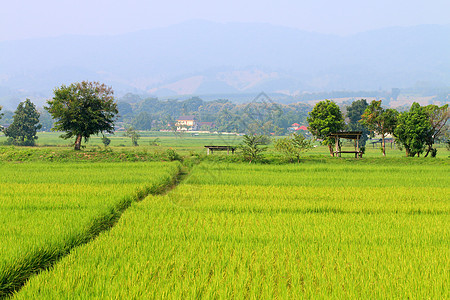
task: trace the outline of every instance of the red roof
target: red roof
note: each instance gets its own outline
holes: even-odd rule
[[[297,123],[294,123],[290,126],[295,127],[297,127],[301,125]]]
[[[304,126],[301,126],[295,130],[302,130],[307,131],[308,130],[306,126],[302,125]]]

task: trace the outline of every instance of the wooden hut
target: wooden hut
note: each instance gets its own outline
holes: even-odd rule
[[[362,136],[362,131],[347,131],[343,132],[332,133],[328,136],[335,138],[335,150],[333,153],[340,158],[342,153],[350,153],[355,154],[355,158],[361,158],[363,153],[360,149],[359,144],[360,137]],[[341,150],[340,145],[340,141],[341,137],[343,139],[354,140],[354,151],[345,150],[345,151]]]

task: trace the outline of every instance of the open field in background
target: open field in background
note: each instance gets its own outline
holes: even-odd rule
[[[29,257],[34,255],[38,252],[50,250],[57,252],[78,243],[77,239],[85,239],[84,235],[93,234],[85,231],[95,231],[93,221],[99,217],[111,218],[110,214],[119,209],[125,208],[133,201],[159,186],[170,184],[173,177],[179,172],[180,163],[98,163],[94,164],[84,163],[0,163],[0,284],[0,299],[7,283],[3,282],[6,276],[15,276],[10,274],[23,267],[24,261],[29,261]],[[101,227],[106,224],[96,224]]]
[[[111,231],[103,233],[93,242],[77,248],[52,269],[32,278],[15,297],[19,299],[68,297],[82,299],[91,297],[108,298],[272,298],[375,298],[450,299],[450,181],[448,160],[408,160],[387,158],[376,160],[339,160],[307,161],[299,165],[257,165],[204,162],[197,166],[185,181],[165,196],[151,196],[129,208]]]
[[[205,145],[226,145],[235,146],[241,143],[242,136],[231,135],[203,134],[201,133],[197,136],[190,133],[156,132],[140,132],[141,137],[138,141],[140,147],[132,147],[130,138],[124,137],[122,132],[118,132],[114,135],[107,136],[112,140],[109,148],[116,152],[125,151],[143,151],[161,153],[170,148],[174,149],[182,155],[199,154],[206,154]],[[37,145],[41,148],[51,149],[57,152],[59,148],[68,149],[73,141],[59,138],[60,133],[50,132],[42,132],[38,134]],[[317,147],[302,155],[306,157],[319,155],[329,156],[328,148],[317,143]],[[368,143],[366,146],[366,153],[363,157],[382,157],[380,149],[380,143],[374,146]],[[104,148],[101,141],[101,137],[93,136],[86,145],[85,150],[99,150]],[[388,157],[401,157],[405,156],[405,152],[398,149],[394,144],[392,148],[388,142],[386,145],[386,152]],[[446,158],[450,155],[450,151],[447,150],[445,144],[437,144],[434,146],[438,148],[437,157]],[[273,142],[269,147],[267,154],[271,155],[280,155],[274,148]],[[343,146],[349,150],[353,150],[353,144],[346,142]],[[0,134],[0,143],[6,140],[4,136]],[[350,154],[343,154],[342,157],[354,157]],[[216,152],[217,155],[223,155],[223,152]]]

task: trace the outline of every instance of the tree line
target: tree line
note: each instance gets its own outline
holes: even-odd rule
[[[256,102],[244,104],[237,104],[225,99],[219,99],[211,101],[205,101],[198,97],[194,97],[184,100],[161,100],[153,97],[143,98],[137,95],[132,94],[128,94],[119,99],[118,103],[119,117],[118,121],[133,127],[138,130],[155,130],[168,129],[166,124],[174,124],[179,116],[193,116],[198,123],[210,123],[200,127],[199,130],[212,130],[220,132],[246,132],[248,125],[257,114],[251,112],[260,108],[271,112],[271,118],[265,126],[268,130],[277,134],[284,134],[288,132],[288,128],[294,123],[306,124],[306,119],[308,112],[313,108],[309,105],[300,103],[286,105],[272,102],[260,103]]]
[[[448,143],[446,148],[450,149],[449,128],[447,124],[450,114],[448,104],[441,106],[433,105],[421,106],[417,103],[413,103],[409,110],[402,112],[389,108],[382,108],[382,100],[373,100],[370,104],[364,99],[354,101],[347,109],[346,115],[342,113],[340,107],[331,100],[319,101],[308,115],[308,128],[314,137],[321,140],[323,145],[328,146],[331,156],[334,156],[333,148],[335,147],[336,139],[330,137],[330,134],[345,131],[357,131],[362,132],[361,143],[363,151],[369,136],[380,135],[382,142],[382,154],[386,156],[385,139],[388,134],[392,134],[400,148],[404,148],[407,156],[418,156],[425,152],[425,158],[429,155],[435,157],[438,149],[433,147],[436,142],[444,140]],[[299,162],[301,153],[307,151],[313,147],[311,139],[306,139],[302,134],[294,133],[286,137],[282,137],[275,140],[275,149],[280,152],[289,160]],[[244,135],[242,144],[240,146],[244,157],[249,163],[262,159],[263,154],[271,140],[266,134],[253,133]]]
[[[385,139],[388,134],[393,135],[397,144],[405,150],[407,156],[418,156],[425,152],[425,156],[435,156],[437,151],[434,145],[437,141],[449,140],[449,129],[447,123],[449,116],[448,104],[442,106],[432,105],[424,106],[414,103],[408,111],[400,112],[391,108],[383,108],[381,100],[374,100],[370,104],[364,99],[353,101],[344,115],[339,106],[331,100],[320,101],[310,110],[308,106],[303,104],[283,105],[269,101],[263,102],[253,102],[239,105],[226,100],[204,101],[196,97],[181,101],[173,100],[161,101],[155,98],[147,98],[133,104],[127,103],[136,98],[130,93],[124,97],[128,102],[116,102],[112,88],[100,83],[83,81],[68,86],[64,85],[55,89],[53,98],[47,101],[46,111],[53,120],[52,130],[64,132],[61,137],[67,139],[75,139],[74,148],[79,151],[83,138],[86,142],[90,136],[102,134],[105,145],[109,143],[104,133],[114,133],[116,120],[126,121],[134,127],[128,126],[126,133],[136,146],[139,135],[134,130],[167,129],[168,124],[174,124],[174,118],[183,114],[194,114],[200,122],[214,122],[217,131],[246,133],[244,140],[251,147],[242,149],[250,160],[255,160],[264,150],[263,146],[260,150],[254,150],[268,143],[271,135],[285,135],[289,126],[295,122],[308,124],[308,128],[314,138],[319,139],[328,147],[332,156],[335,140],[328,135],[344,130],[353,131],[362,131],[361,145],[364,147],[368,137],[377,134],[381,137],[383,155],[385,155]],[[38,121],[41,114],[30,100],[26,100],[20,103],[12,118],[12,123],[3,131],[11,145],[34,146],[37,138],[36,132],[43,127]],[[275,146],[280,151],[286,154],[293,160],[299,160],[299,154],[311,147],[311,142],[306,140],[303,135],[296,134],[276,140]],[[0,106],[0,118],[3,116]]]
[[[309,114],[308,119],[309,129],[315,137],[323,140],[323,144],[328,146],[332,156],[335,145],[335,139],[330,138],[330,134],[344,130],[363,131],[362,142],[363,147],[369,135],[377,134],[381,137],[382,143],[382,152],[384,157],[386,155],[385,146],[385,139],[388,134],[393,135],[398,146],[405,149],[406,156],[419,156],[425,152],[425,158],[431,153],[431,156],[436,156],[437,150],[434,146],[436,142],[444,140],[448,143],[449,139],[449,128],[447,124],[450,114],[448,103],[442,106],[434,105],[421,106],[417,103],[413,103],[409,110],[401,113],[394,109],[390,108],[382,108],[382,100],[373,100],[369,105],[365,99],[361,99],[353,102],[347,109],[348,124],[345,124],[344,117],[338,105],[329,100],[319,102]]]

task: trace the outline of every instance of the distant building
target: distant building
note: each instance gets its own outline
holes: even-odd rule
[[[188,131],[197,130],[198,125],[196,121],[194,116],[190,115],[188,116],[183,116],[178,118],[175,124],[175,127],[176,125],[178,131],[185,130],[190,130]]]
[[[302,125],[303,126],[299,126],[296,130],[297,132],[299,130],[308,131],[308,128],[306,126]]]
[[[308,131],[308,129],[305,125],[301,125],[297,123],[293,123],[288,129],[288,130],[293,131]]]

